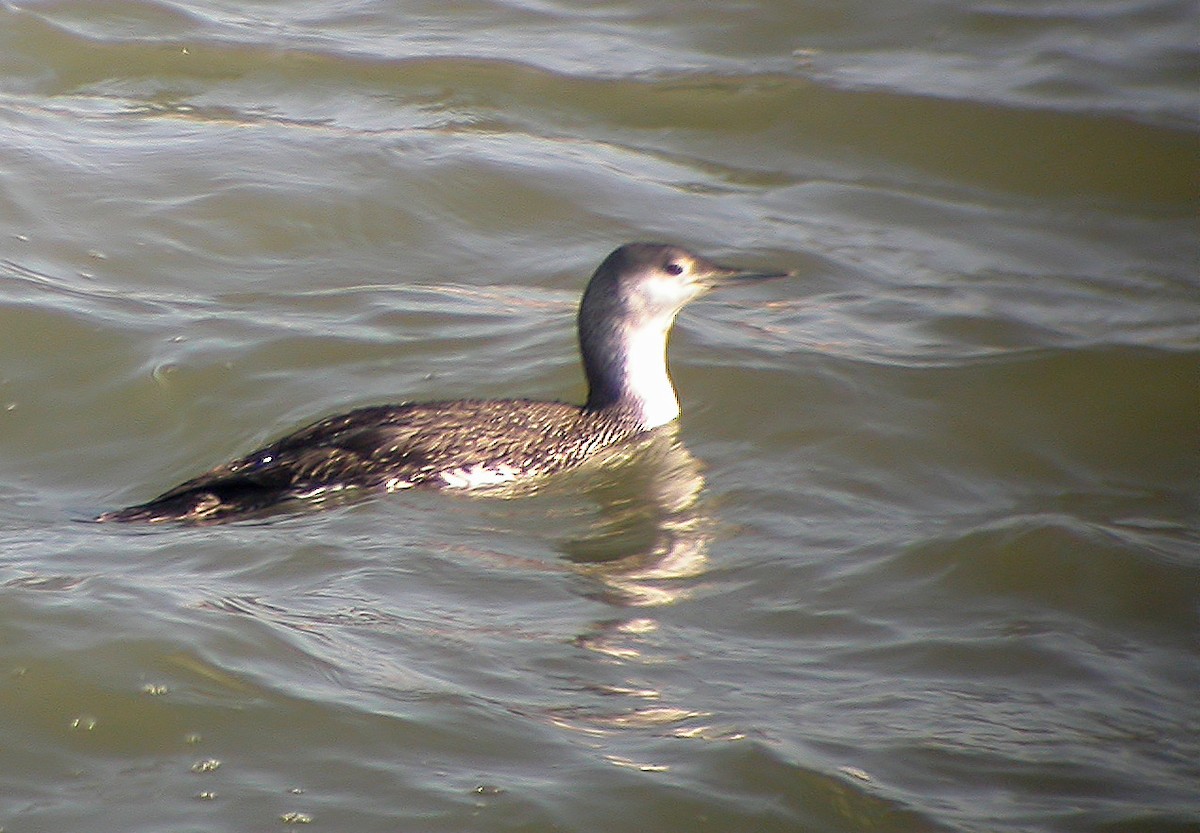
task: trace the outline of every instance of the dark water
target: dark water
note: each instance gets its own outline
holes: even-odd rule
[[[61,0],[0,3],[0,829],[23,831],[1176,831],[1200,829],[1200,232],[1200,56],[1195,5],[1161,0],[936,3],[158,2]],[[405,495],[223,527],[138,529],[89,525],[88,514],[140,499],[321,414],[379,401],[464,396],[581,397],[571,315],[586,276],[618,242],[669,238],[730,262],[798,270],[795,281],[735,289],[689,308],[672,339],[672,367],[685,409],[678,433],[512,501]]]

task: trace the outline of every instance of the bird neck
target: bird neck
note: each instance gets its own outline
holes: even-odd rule
[[[641,326],[622,324],[592,328],[581,328],[580,339],[589,392],[586,408],[590,410],[617,408],[632,412],[645,430],[660,426],[677,418],[680,412],[677,396],[668,372],[666,359],[667,337],[671,321],[664,323],[654,322]]]

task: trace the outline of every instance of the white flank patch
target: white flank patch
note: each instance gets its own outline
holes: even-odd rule
[[[339,492],[347,488],[344,484],[337,484],[329,486],[320,486],[305,492],[297,493],[294,497],[297,499],[308,499],[320,497],[329,494]]]
[[[454,488],[471,489],[511,482],[519,477],[521,473],[517,468],[506,464],[490,467],[481,464],[477,464],[470,467],[463,467],[438,473],[447,488]]]
[[[405,489],[412,488],[414,484],[409,481],[399,477],[394,477],[385,482],[385,490],[390,493]]]

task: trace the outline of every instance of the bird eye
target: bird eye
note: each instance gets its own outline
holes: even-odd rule
[[[684,271],[684,267],[680,264],[676,262],[668,262],[664,268],[665,271],[669,274],[675,276],[681,275]]]

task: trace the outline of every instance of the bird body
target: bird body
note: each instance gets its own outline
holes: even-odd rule
[[[451,490],[471,490],[519,483],[574,467],[601,451],[676,419],[680,409],[666,366],[666,344],[673,320],[684,304],[720,281],[782,275],[749,273],[718,266],[675,246],[635,242],[615,250],[596,270],[584,295],[578,317],[580,347],[590,390],[586,404],[579,406],[561,402],[517,399],[443,401],[371,406],[319,420],[249,454],[212,469],[147,502],[100,515],[100,521],[215,521],[253,514],[288,500],[315,498],[348,489],[392,491],[423,487]]]

